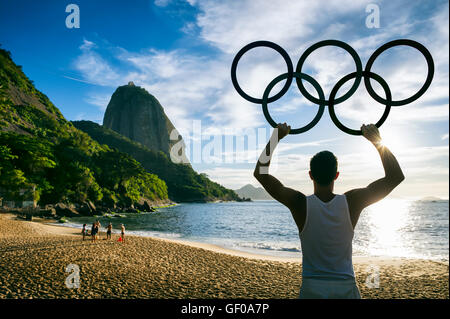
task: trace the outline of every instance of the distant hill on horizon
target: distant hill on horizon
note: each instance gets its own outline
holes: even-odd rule
[[[267,192],[264,188],[260,187],[255,187],[250,184],[248,184],[234,191],[241,197],[249,198],[253,200],[274,200]]]
[[[445,199],[443,199],[438,197],[432,196],[428,196],[423,198],[420,200],[425,201],[440,201]]]

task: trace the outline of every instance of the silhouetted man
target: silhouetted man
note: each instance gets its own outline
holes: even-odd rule
[[[379,132],[375,125],[363,125],[361,129],[364,137],[374,145],[380,155],[386,176],[363,188],[355,189],[349,191],[342,195],[333,194],[334,182],[339,176],[337,160],[333,153],[326,151],[319,152],[310,160],[310,170],[309,174],[314,184],[314,195],[307,196],[296,190],[286,187],[277,179],[268,173],[271,157],[276,146],[280,140],[289,134],[290,126],[280,123],[274,131],[270,140],[260,157],[255,168],[254,175],[272,197],[289,208],[298,227],[302,250],[302,286],[300,290],[299,298],[361,298],[355,280],[352,261],[352,241],[355,227],[361,212],[364,208],[384,198],[397,186],[404,180],[404,175],[396,159],[387,147],[382,144]]]

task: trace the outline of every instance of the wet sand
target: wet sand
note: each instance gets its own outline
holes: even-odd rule
[[[243,253],[225,249],[212,245],[134,236],[127,236],[125,243],[117,242],[118,234],[113,234],[113,240],[105,240],[106,234],[100,233],[100,240],[93,243],[88,239],[83,242],[80,229],[50,225],[40,222],[18,220],[13,214],[0,214],[0,298],[297,298],[301,282],[301,259],[286,259]],[[449,271],[448,262],[400,258],[354,257],[354,265],[357,282],[363,298],[449,298]],[[68,264],[77,264],[80,269],[80,289],[67,289],[65,282],[70,273],[65,271]],[[366,281],[373,272],[374,267],[379,269],[379,288],[367,288]]]

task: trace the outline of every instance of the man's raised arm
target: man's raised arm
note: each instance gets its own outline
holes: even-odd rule
[[[355,189],[346,193],[353,226],[355,226],[361,211],[366,207],[384,198],[396,187],[402,182],[405,178],[398,162],[395,157],[387,147],[382,144],[382,140],[378,128],[372,124],[370,125],[363,125],[361,129],[364,137],[370,141],[376,148],[380,156],[385,173],[384,177],[372,183],[365,188]]]
[[[269,174],[269,170],[270,162],[276,146],[280,140],[289,134],[290,128],[286,123],[282,124],[278,124],[277,128],[275,128],[271,137],[268,143],[262,152],[259,158],[254,171],[254,176],[261,184],[268,193],[275,199],[291,209],[293,208],[299,195],[303,195],[300,192],[284,186],[277,178]]]

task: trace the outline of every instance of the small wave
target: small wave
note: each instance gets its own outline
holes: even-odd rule
[[[275,244],[265,243],[237,243],[236,246],[244,248],[260,249],[267,250],[275,251],[290,252],[301,252],[300,248],[294,247],[283,247],[279,245]]]
[[[170,239],[177,238],[181,238],[182,236],[181,234],[177,233],[170,233],[154,231],[136,230],[126,230],[126,234],[134,235],[144,237],[153,237]],[[64,223],[51,223],[51,225],[68,227],[71,228],[79,228],[81,233],[82,225],[84,224],[71,222],[66,222]],[[115,230],[113,229],[112,233],[116,234],[120,234],[120,230]],[[89,224],[87,229],[90,230],[90,226]],[[105,229],[101,229],[100,231],[106,231]]]
[[[53,223],[49,223],[49,225],[60,226],[62,226],[72,228],[79,228],[81,233],[81,231],[83,224],[70,222],[58,223],[60,222],[55,222]]]
[[[154,231],[141,231],[143,230],[138,231],[134,230],[129,230],[131,231],[127,231],[127,233],[138,236],[147,237],[154,237],[170,239],[177,238],[181,238],[182,236],[181,234],[177,233],[170,233]]]

